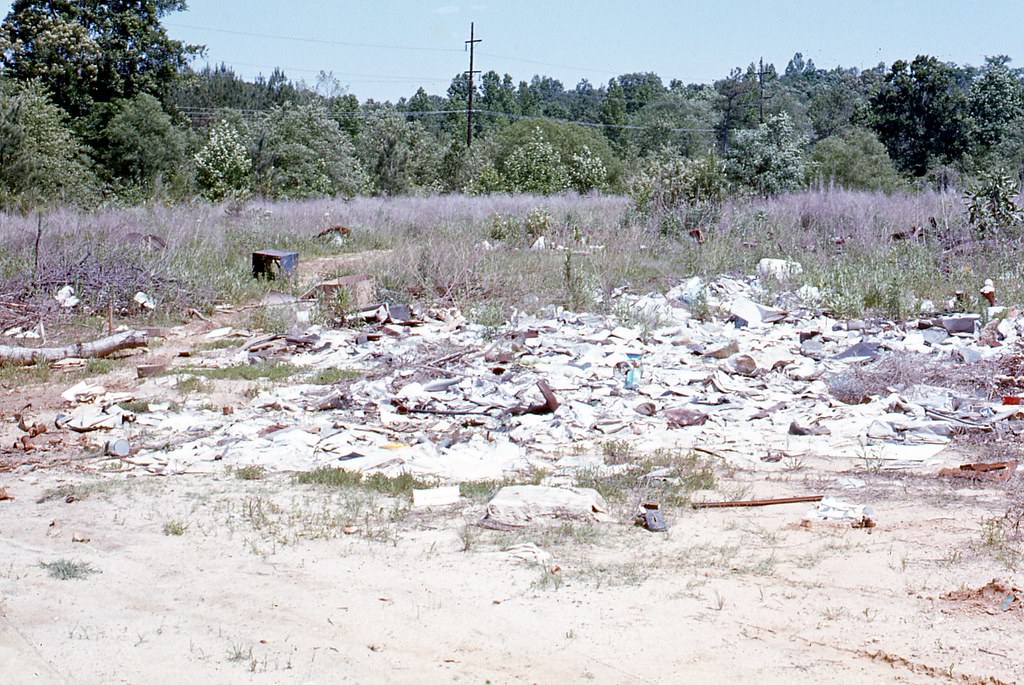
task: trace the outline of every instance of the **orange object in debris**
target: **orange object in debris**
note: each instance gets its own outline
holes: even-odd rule
[[[1002,396],[1002,405],[1021,405],[1024,399],[1020,396]]]
[[[1019,462],[1012,461],[961,464],[958,468],[944,468],[939,471],[939,476],[1000,482],[1009,480],[1016,471]]]

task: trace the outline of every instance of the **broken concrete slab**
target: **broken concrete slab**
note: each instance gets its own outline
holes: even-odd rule
[[[517,528],[557,520],[574,520],[588,522],[609,521],[607,502],[596,490],[589,488],[552,487],[535,485],[504,486],[488,503],[485,515],[479,524],[485,527],[504,529]]]

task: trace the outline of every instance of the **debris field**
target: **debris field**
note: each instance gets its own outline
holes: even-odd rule
[[[908,514],[885,506],[884,483],[944,483],[977,491],[983,509],[991,512],[992,493],[1016,483],[1024,391],[1024,315],[986,295],[983,308],[954,299],[906,321],[834,319],[823,312],[817,289],[787,290],[786,281],[801,265],[764,259],[754,276],[686,280],[664,294],[614,293],[605,314],[578,313],[552,307],[540,314],[517,313],[501,327],[472,323],[459,310],[367,301],[367,277],[329,281],[328,289],[357,288],[358,309],[340,327],[309,323],[314,301],[271,292],[259,306],[286,313],[292,325],[288,333],[266,334],[220,320],[165,328],[114,331],[95,346],[129,360],[132,374],[68,383],[55,410],[27,406],[2,425],[0,472],[30,478],[57,465],[106,480],[181,479],[183,483],[248,471],[273,479],[326,470],[415,480],[400,525],[461,535],[467,551],[475,535],[535,535],[554,526],[627,527],[641,546],[694,534],[679,505],[724,522],[733,510],[748,523],[762,516],[793,536],[801,529],[856,530],[862,535],[884,535]],[[1020,582],[1008,577],[929,594],[940,610],[1020,620]],[[544,570],[543,588],[582,561],[553,544],[521,537],[493,543],[503,562]],[[884,668],[910,676],[940,677],[930,655],[912,658],[864,641],[849,652],[872,667],[844,672],[845,682],[872,682]],[[686,456],[709,473],[726,474],[746,486],[730,490],[728,478],[696,480],[683,499],[659,500],[682,476],[665,455]],[[1003,663],[1000,677],[969,679],[988,669],[976,659],[954,672],[973,682],[1008,682],[1017,671]],[[70,348],[52,348],[53,367],[73,370],[87,363]],[[0,514],[19,497],[26,483],[10,479],[0,491]],[[617,477],[628,483],[625,502],[601,490]],[[478,483],[494,484],[482,501],[467,494]],[[599,680],[621,682],[613,667]],[[74,298],[74,292],[60,291],[61,307]],[[345,536],[370,526],[346,524]],[[674,671],[639,671],[665,677]],[[653,574],[664,584],[672,573]]]

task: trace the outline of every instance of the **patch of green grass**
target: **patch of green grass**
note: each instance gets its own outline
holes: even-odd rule
[[[1002,516],[982,519],[981,526],[984,546],[992,555],[1010,569],[1017,569],[1024,558],[1024,503],[1010,506]]]
[[[35,383],[44,383],[50,380],[52,371],[47,364],[22,365],[7,363],[0,363],[0,384],[9,388]]]
[[[595,489],[609,502],[623,502],[637,497],[658,502],[665,506],[682,506],[689,503],[689,497],[694,491],[714,488],[716,480],[710,462],[694,453],[680,450],[658,450],[653,453],[640,457],[623,468],[610,469],[604,468],[582,469],[577,473],[575,486]]]
[[[631,443],[626,440],[609,440],[601,444],[604,463],[613,465],[627,463],[631,461],[633,456],[633,448]]]
[[[411,496],[412,490],[433,487],[436,483],[429,481],[424,481],[409,473],[403,473],[396,476],[390,476],[380,473],[365,475],[361,473],[338,468],[322,467],[312,471],[297,474],[295,481],[300,484],[311,484],[336,488],[363,488],[381,494],[389,496]]]
[[[432,481],[425,481],[409,473],[403,473],[397,476],[390,476],[380,473],[374,473],[364,478],[364,485],[373,491],[385,495],[392,496],[407,495],[411,497],[412,490],[434,487],[436,483]]]
[[[48,501],[61,500],[80,501],[95,495],[111,494],[117,488],[122,486],[125,482],[112,479],[104,479],[93,482],[73,484],[66,483],[45,491],[36,502],[41,504]]]
[[[362,473],[339,468],[321,467],[312,471],[299,473],[295,477],[295,482],[299,484],[309,484],[335,488],[354,488],[362,483]]]
[[[241,346],[245,340],[244,338],[233,336],[227,336],[203,343],[199,347],[200,350],[209,350],[209,351],[235,348]]]
[[[180,536],[184,534],[188,527],[188,524],[177,519],[173,519],[164,523],[162,529],[164,536]]]
[[[199,393],[205,393],[212,392],[213,388],[213,384],[209,381],[201,377],[193,375],[179,377],[176,386],[177,390],[184,395]]]
[[[482,480],[478,481],[473,481],[463,482],[459,484],[460,494],[462,497],[473,500],[484,501],[490,500],[497,492],[501,488],[512,483],[507,481],[491,480]]]
[[[535,567],[537,571],[537,575],[535,579],[531,584],[531,588],[538,590],[549,590],[556,591],[562,587],[564,572],[559,568],[542,563],[537,563]]]
[[[498,304],[489,302],[483,302],[473,307],[469,313],[469,320],[475,323],[490,329],[497,329],[505,325],[508,319],[506,309],[502,306]]]
[[[86,361],[85,370],[84,368],[85,374],[90,376],[95,375],[101,375],[109,372],[114,369],[115,364],[114,360],[103,358],[91,358]]]
[[[245,647],[240,644],[233,644],[228,651],[227,658],[228,662],[235,662],[250,661],[252,658],[252,647]]]
[[[242,467],[233,470],[234,475],[237,479],[249,481],[254,480],[262,480],[266,475],[266,470],[263,466],[257,465],[249,465]]]
[[[188,368],[181,371],[212,380],[248,380],[267,379],[271,381],[277,381],[287,379],[298,372],[299,368],[287,362],[265,361],[255,364],[247,364],[222,368]]]
[[[293,323],[285,311],[280,311],[280,308],[268,307],[261,307],[252,311],[247,320],[247,327],[249,328],[263,331],[269,334],[285,334]]]
[[[345,369],[332,367],[319,370],[313,376],[309,378],[309,383],[319,385],[329,385],[341,382],[355,380],[362,376],[362,372],[354,369]]]
[[[509,476],[499,480],[492,479],[488,480],[467,481],[459,484],[461,496],[471,500],[482,501],[490,500],[500,489],[507,486],[524,485],[539,485],[547,474],[543,469],[533,468],[526,473]]]
[[[141,413],[145,413],[149,411],[149,406],[150,402],[147,400],[142,400],[136,399],[119,403],[119,406],[126,411],[137,414]]]
[[[83,579],[91,575],[100,572],[88,563],[80,561],[74,561],[62,558],[52,562],[41,562],[40,566],[46,570],[52,578],[62,580]]]

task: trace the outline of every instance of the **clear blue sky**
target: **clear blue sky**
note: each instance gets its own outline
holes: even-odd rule
[[[207,56],[196,64],[225,62],[246,79],[281,66],[289,77],[315,83],[319,70],[330,71],[360,99],[394,100],[412,94],[420,84],[431,93],[444,94],[452,76],[468,67],[464,44],[473,20],[479,39],[475,68],[510,73],[517,82],[539,73],[559,79],[570,89],[583,77],[598,85],[621,73],[653,70],[665,81],[710,82],[763,57],[781,70],[797,50],[824,69],[839,65],[865,68],[924,53],[962,64],[982,64],[985,55],[1007,54],[1024,67],[1024,2],[1007,0],[846,0],[842,2],[777,0],[748,1],[642,0],[608,2],[601,0],[467,0],[190,0],[190,10],[164,18],[172,37],[208,46]],[[5,17],[11,2],[0,2]]]

